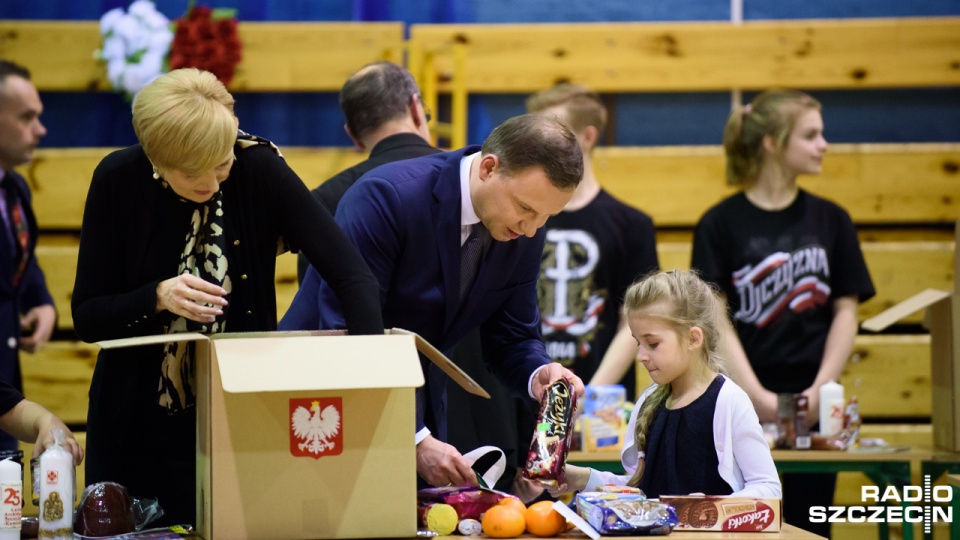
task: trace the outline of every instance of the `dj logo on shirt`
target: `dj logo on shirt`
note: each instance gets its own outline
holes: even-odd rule
[[[594,238],[584,231],[555,229],[547,231],[538,286],[538,293],[541,310],[541,328],[547,353],[553,360],[569,367],[577,358],[588,354],[597,329],[600,315],[603,311],[606,291],[597,289],[594,273],[599,259],[600,250]]]
[[[830,297],[829,266],[826,252],[821,245],[807,245],[790,253],[780,252],[771,254],[758,264],[745,266],[733,274],[733,282],[740,299],[740,307],[734,318],[740,321],[762,327],[776,318],[786,309],[798,313],[826,304]]]

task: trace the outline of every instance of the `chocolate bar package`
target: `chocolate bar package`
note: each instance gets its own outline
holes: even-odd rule
[[[604,535],[639,536],[650,536],[669,535],[679,521],[672,507],[662,502],[648,499],[640,493],[582,492],[576,495],[575,501],[578,514],[600,533]]]
[[[775,532],[781,529],[781,500],[740,497],[708,496],[661,496],[660,501],[671,505],[675,508],[678,521],[677,530],[703,530],[757,532]]]
[[[538,416],[536,430],[533,435],[525,467],[522,472],[524,477],[545,484],[562,485],[566,457],[572,443],[574,428],[574,415],[577,403],[577,398],[573,385],[565,379],[560,379],[552,384],[544,391]]]

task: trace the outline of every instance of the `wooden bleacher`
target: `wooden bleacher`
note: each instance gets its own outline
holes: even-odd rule
[[[363,64],[380,59],[401,61],[403,46],[403,23],[397,22],[351,23],[239,22],[238,31],[243,47],[243,56],[229,89],[236,92],[337,92],[347,78]],[[37,88],[42,91],[110,91],[104,67],[93,59],[93,52],[100,47],[99,21],[34,21],[0,20],[0,57],[15,61],[30,68]]]
[[[890,215],[895,228],[866,229],[861,234],[864,252],[879,294],[860,308],[861,321],[926,287],[951,288],[954,232],[941,228],[899,228],[901,223],[908,225],[939,225],[938,220],[923,221],[923,216],[938,215],[930,209],[939,205],[939,214],[960,213],[950,195],[951,162],[960,159],[959,145],[838,145],[832,148],[820,177],[801,179],[801,185],[840,201],[858,223],[880,224],[883,215]],[[731,191],[721,183],[723,161],[718,147],[598,148],[595,155],[599,175],[610,192],[650,212],[657,225],[669,224],[675,228],[659,232],[658,251],[663,268],[687,268],[690,258],[692,225],[709,206]],[[852,380],[883,382],[881,376],[897,358],[911,358],[906,375],[886,384],[866,384],[864,390],[877,389],[862,396],[863,409],[876,417],[929,417],[929,391],[928,336],[862,336],[857,341],[858,362],[848,365]],[[82,216],[82,206],[93,168],[110,149],[41,149],[33,163],[22,169],[34,189],[34,206],[44,226],[62,231],[78,231]],[[47,362],[79,363],[88,374],[94,366],[89,346],[78,347],[73,356],[71,344],[54,343],[34,361],[25,362],[28,390],[64,416],[82,421],[82,410],[68,410],[72,402],[85,411],[85,402],[76,403],[77,390],[67,391],[68,401],[57,398],[67,380],[51,386],[48,379],[32,380],[50,373]],[[79,244],[75,234],[44,234],[37,250],[60,313],[59,326],[63,331],[73,328],[69,305]],[[285,148],[285,154],[292,167],[305,178],[325,178],[362,159],[362,154],[346,149]],[[283,314],[296,292],[296,258],[288,253],[277,261],[278,314]],[[902,198],[899,186],[908,181],[904,171],[926,171],[916,197]],[[882,215],[877,209],[894,200],[896,208]],[[858,185],[859,191],[832,187],[847,184]],[[917,313],[908,320],[917,325],[923,316]],[[81,378],[69,378],[81,386],[87,383]],[[891,161],[901,163],[900,167],[888,166]]]
[[[465,140],[468,94],[532,93],[561,82],[579,82],[601,93],[757,90],[775,87],[814,89],[914,88],[960,85],[960,17],[929,18],[874,18],[868,19],[748,21],[738,25],[726,22],[652,22],[565,24],[417,24],[410,27],[413,56],[411,68],[422,82],[425,102],[436,110],[437,93],[451,93],[452,124],[448,129],[450,140]]]
[[[437,111],[438,94],[451,92],[454,124],[443,129],[450,140],[465,140],[467,96],[471,94],[531,93],[561,81],[580,82],[602,93],[750,90],[776,86],[821,89],[960,87],[960,17],[822,20],[730,23],[664,23],[501,25],[413,25],[405,45],[401,23],[239,23],[245,57],[230,88],[235,92],[284,91],[336,92],[350,73],[371,60],[397,59],[406,45],[410,68],[418,77],[427,102]],[[924,288],[953,287],[954,222],[960,215],[960,141],[950,144],[868,144],[831,146],[821,176],[801,179],[801,186],[842,204],[859,227],[863,249],[879,295],[859,308],[861,321]],[[704,210],[732,191],[723,184],[723,152],[712,147],[598,148],[594,156],[597,174],[608,191],[651,214],[658,227],[658,250],[663,268],[681,268],[689,265],[691,228]],[[38,253],[59,310],[61,336],[73,327],[69,305],[77,254],[77,232],[92,171],[109,148],[43,149],[22,171],[30,181],[42,233]],[[859,336],[842,381],[860,400],[865,417],[916,419],[930,415],[929,336],[921,332]],[[100,42],[96,22],[0,21],[0,55],[30,66],[41,91],[107,91],[103,67],[91,59]],[[97,347],[63,339],[52,343],[37,356],[22,356],[26,393],[74,425],[84,424],[87,392]],[[310,187],[365,157],[349,149],[283,148],[289,162]],[[869,425],[865,433],[883,436],[896,445],[930,443],[929,424]],[[278,308],[282,314],[296,290],[294,256],[279,257],[277,276]],[[855,501],[854,489],[866,480],[842,474],[837,502]],[[906,322],[916,331],[922,315],[915,315]]]

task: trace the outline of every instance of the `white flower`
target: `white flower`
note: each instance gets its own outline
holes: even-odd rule
[[[124,12],[122,8],[115,8],[102,15],[100,22],[100,31],[101,35],[107,35],[113,28],[116,24],[118,20],[124,16]]]
[[[95,53],[95,57],[107,64],[107,77],[114,90],[122,90],[132,97],[150,81],[163,73],[164,59],[168,56],[174,35],[170,27],[170,20],[157,10],[151,0],[135,0],[129,7],[126,14],[122,8],[115,8],[105,13],[100,19],[100,32],[103,37],[102,48]]]

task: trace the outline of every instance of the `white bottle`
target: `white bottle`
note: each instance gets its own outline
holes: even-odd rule
[[[822,385],[819,390],[819,431],[821,435],[826,436],[836,435],[842,431],[844,426],[844,411],[845,403],[843,386],[835,381],[831,381]]]
[[[22,510],[21,506],[22,500],[22,468],[20,464],[9,459],[0,461],[0,501],[0,540],[20,540]]]
[[[44,451],[40,457],[40,517],[39,521],[40,537],[57,540],[71,540],[73,536],[73,524],[75,496],[75,468],[72,454],[61,446],[64,436],[63,430],[58,429],[54,431],[55,444]]]

